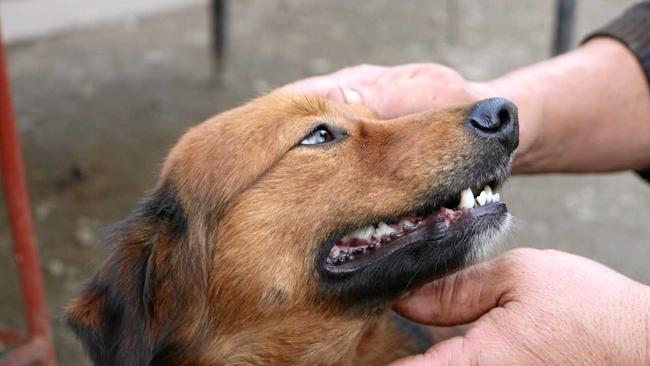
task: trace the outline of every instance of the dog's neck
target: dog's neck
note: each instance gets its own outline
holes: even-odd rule
[[[205,346],[205,351],[198,353],[204,355],[206,360],[223,360],[222,364],[267,364],[344,365],[372,365],[383,364],[416,352],[415,346],[395,325],[387,313],[370,321],[350,320],[346,324],[326,322],[295,318],[287,319],[281,324],[275,323],[262,324],[234,334],[222,336]]]

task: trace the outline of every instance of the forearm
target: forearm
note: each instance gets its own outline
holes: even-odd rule
[[[640,299],[637,303],[637,309],[633,309],[632,311],[636,311],[639,315],[636,321],[641,325],[638,335],[622,335],[631,338],[636,336],[639,340],[636,344],[632,343],[632,352],[636,353],[635,358],[643,361],[639,364],[650,365],[650,288],[649,286],[638,283],[639,288],[640,286],[639,295]]]
[[[521,151],[515,164],[515,171],[521,173],[608,171],[627,169],[642,169],[650,167],[650,91],[644,74],[634,55],[623,45],[616,41],[605,38],[597,38],[572,52],[513,72],[487,83],[500,94],[513,100],[519,106],[522,135],[528,133],[530,140],[525,151]]]

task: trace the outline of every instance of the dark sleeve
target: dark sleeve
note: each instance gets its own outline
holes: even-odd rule
[[[588,35],[582,43],[597,37],[607,37],[612,38],[626,45],[634,54],[645,72],[645,74],[650,88],[650,0],[645,0],[629,8],[620,16],[604,26]],[[650,170],[638,172],[641,177],[650,183]]]

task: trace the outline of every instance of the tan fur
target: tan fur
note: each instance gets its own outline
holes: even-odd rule
[[[181,320],[183,327],[174,327],[167,339],[172,343],[193,350],[184,364],[208,365],[239,364],[378,365],[415,352],[414,348],[389,320],[387,312],[370,316],[353,317],[340,304],[322,299],[318,291],[318,276],[314,269],[314,257],[320,244],[332,232],[361,217],[378,217],[409,211],[427,188],[437,184],[452,167],[458,168],[472,153],[472,137],[462,130],[467,108],[414,115],[388,121],[376,120],[372,112],[305,96],[274,93],[255,100],[246,105],[221,114],[189,130],[172,150],[165,162],[159,186],[172,181],[187,218],[187,236],[182,246],[170,241],[164,231],[143,235],[140,225],[133,229],[137,236],[125,238],[115,251],[150,249],[151,255],[148,264],[159,286],[152,296],[155,310],[147,321],[147,342],[154,342],[171,316]],[[337,146],[318,148],[293,148],[318,121],[331,123],[349,131],[349,136]],[[68,307],[67,315],[76,326],[91,330],[99,328],[97,317],[102,298],[91,291],[85,293]],[[97,276],[108,275],[107,263]]]

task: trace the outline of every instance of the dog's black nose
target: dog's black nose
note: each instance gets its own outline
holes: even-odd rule
[[[467,117],[466,123],[471,132],[483,138],[496,139],[499,141],[510,151],[514,151],[518,145],[518,121],[517,108],[513,102],[503,98],[490,98],[477,103],[470,112]]]

